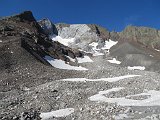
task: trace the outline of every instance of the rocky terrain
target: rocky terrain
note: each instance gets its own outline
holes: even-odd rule
[[[20,14],[0,19],[0,93],[0,119],[3,120],[159,120],[160,118],[160,68],[160,31],[152,28],[142,27],[128,26],[121,32],[111,32],[100,26],[93,24],[68,24],[60,23],[54,24],[48,19],[44,19],[37,22],[30,11],[26,11]]]

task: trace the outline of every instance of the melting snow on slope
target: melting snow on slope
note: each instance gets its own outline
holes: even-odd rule
[[[85,56],[82,58],[79,57],[77,58],[78,62],[79,63],[92,62],[93,62],[90,58],[89,56]]]
[[[93,51],[94,50],[98,50],[100,49],[97,49],[98,43],[99,42],[92,42],[92,43],[88,45],[92,46]]]
[[[88,56],[84,56],[82,59],[82,57],[78,57],[74,59],[68,56],[65,57],[67,57],[71,60],[70,61],[74,62],[78,61],[78,63],[79,63],[92,62],[94,61]]]
[[[94,52],[93,56],[105,55],[99,51],[104,50],[108,50],[109,53],[110,48],[117,44],[119,42],[117,41],[112,41],[110,38],[109,41],[105,41],[105,43],[104,47],[101,48],[97,48],[98,44],[98,42],[93,42],[90,44],[88,45],[92,46],[92,48]]]
[[[101,49],[108,49],[108,50],[112,47],[118,43],[118,41],[112,41],[110,38],[109,41],[105,41],[105,44],[103,48]]]
[[[116,59],[116,58],[111,59],[113,60],[106,60],[109,62],[115,64],[121,64],[121,62],[117,60]]]
[[[69,44],[74,42],[75,40],[75,38],[65,39],[61,38],[63,37],[57,36],[56,36],[52,37],[53,42],[54,41],[57,41],[62,44],[66,46],[69,46]]]
[[[51,119],[55,117],[65,117],[69,115],[74,112],[74,109],[72,108],[65,108],[67,109],[62,109],[58,110],[45,113],[41,113],[40,116],[42,119],[42,120],[46,120]]]
[[[134,67],[128,66],[128,69],[131,70],[145,70],[145,67],[143,66],[132,66]]]
[[[89,70],[85,68],[80,66],[79,67],[75,66],[70,66],[72,65],[67,64],[63,61],[61,60],[55,59],[49,56],[45,56],[44,60],[45,58],[53,67],[61,69],[74,70]]]
[[[98,44],[98,42],[92,42],[92,43],[88,45],[92,46],[92,50],[94,51],[93,56],[98,56],[105,55],[103,53],[99,52],[101,50],[97,48]]]
[[[117,92],[125,88],[119,87],[117,88],[113,88],[105,91],[101,91],[97,94],[93,96],[92,95],[89,99],[92,101],[105,102],[113,103],[117,103],[118,105],[125,106],[160,106],[160,91],[151,90],[145,93],[138,94],[134,95],[130,95],[125,97],[115,98],[110,98],[106,97],[106,95],[112,92]],[[138,98],[139,96],[139,99],[130,99],[133,97],[137,97]]]
[[[110,82],[116,82],[123,79],[135,77],[141,76],[139,75],[124,75],[126,76],[122,76],[110,78],[106,78],[96,79],[92,79],[80,78],[76,78],[62,79],[62,81],[78,82],[88,82],[86,81],[93,82],[97,82],[101,81]]]

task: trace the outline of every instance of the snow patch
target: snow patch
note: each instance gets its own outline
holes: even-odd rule
[[[139,75],[126,75],[124,76],[115,77],[111,78],[107,78],[95,79],[79,78],[73,78],[63,79],[60,81],[64,81],[77,82],[88,82],[86,81],[93,82],[97,82],[101,81],[110,82],[116,82],[123,79],[135,77],[141,76]]]
[[[92,95],[89,99],[92,101],[102,102],[117,103],[118,105],[125,106],[160,106],[160,91],[151,90],[145,93],[138,94],[134,95],[130,95],[125,97],[115,98],[110,98],[106,97],[106,95],[112,92],[116,92],[121,90],[125,88],[118,87],[120,88],[113,88],[105,91],[101,91],[97,94],[93,96]],[[145,99],[131,99],[131,97],[143,97],[144,95]],[[148,96],[147,98],[145,97]],[[130,96],[130,100],[129,98]]]
[[[53,42],[54,41],[57,41],[62,44],[66,46],[69,46],[69,44],[74,42],[75,40],[75,38],[63,39],[63,38],[59,36],[56,36],[52,37]]]
[[[94,56],[105,55],[99,51],[101,51],[104,50],[102,51],[107,50],[108,54],[110,49],[110,48],[117,44],[119,42],[117,41],[112,41],[110,38],[109,41],[105,41],[105,45],[101,48],[97,48],[98,44],[98,42],[93,42],[89,44],[89,46],[93,46],[92,47],[93,52],[94,50],[93,55]]]
[[[98,44],[98,42],[92,42],[92,43],[88,45],[92,46],[93,54],[92,52],[93,56],[98,56],[105,55],[103,53],[99,52],[101,50],[97,48]]]
[[[54,111],[43,113],[40,114],[40,117],[43,119],[41,120],[46,120],[51,119],[55,117],[65,117],[73,113],[74,111],[74,109],[72,108],[65,108],[67,109],[62,109]]]
[[[67,57],[71,60],[70,61],[74,62],[78,61],[78,63],[93,62],[93,60],[88,56],[81,57],[77,57],[74,59],[68,56],[65,57]]]
[[[112,47],[118,43],[118,41],[112,41],[110,38],[109,41],[105,41],[105,43],[104,47],[101,48],[105,50],[106,48],[108,50]]]
[[[53,67],[61,69],[74,70],[89,70],[85,68],[80,66],[79,67],[75,66],[71,66],[71,65],[64,63],[66,62],[61,60],[55,59],[49,56],[45,56],[44,59],[46,59]]]
[[[92,60],[91,60],[89,56],[84,56],[84,58],[80,58],[80,57],[77,58],[78,62],[79,63],[92,62],[94,61]]]
[[[153,55],[149,55],[151,57],[155,57]]]
[[[158,49],[154,49],[159,52],[160,50]]]
[[[132,66],[134,67],[128,66],[128,69],[131,70],[145,70],[145,67],[143,66]]]
[[[88,45],[92,46],[93,51],[94,50],[98,50],[100,49],[97,49],[98,43],[99,42],[92,42],[92,43]]]
[[[106,60],[109,62],[113,64],[121,64],[121,62],[117,60],[116,59],[116,58],[111,59],[113,60]]]

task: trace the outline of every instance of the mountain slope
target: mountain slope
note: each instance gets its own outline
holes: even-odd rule
[[[26,12],[0,20],[0,83],[0,119],[3,120],[63,120],[111,120],[150,119],[148,120],[160,119],[160,90],[160,74],[158,72],[160,67],[159,56],[159,51],[152,46],[151,38],[157,38],[153,41],[159,41],[156,30],[148,28],[130,27],[120,33],[116,32],[108,32],[105,28],[92,24],[86,25],[88,24],[53,24],[50,20],[46,19],[37,22],[30,11],[26,11]],[[148,35],[146,39],[146,34]],[[144,40],[144,42],[139,42]]]

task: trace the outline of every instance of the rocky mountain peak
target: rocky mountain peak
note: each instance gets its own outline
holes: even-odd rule
[[[153,35],[151,36],[156,35],[158,34],[158,30],[157,30],[153,28],[146,27],[140,26],[141,27],[133,26],[128,26],[121,32],[128,34],[135,35],[139,36],[137,35],[141,36],[139,35],[143,36],[141,35],[146,35],[150,36]]]
[[[36,21],[31,11],[25,11],[21,13],[10,17],[7,17],[13,20],[14,19],[18,21],[22,21],[20,22],[26,21],[31,22]]]
[[[143,27],[139,26],[141,27],[133,26],[127,26],[123,31],[119,33],[120,38],[122,39],[133,40],[138,42],[144,45],[149,47],[156,48],[160,45],[159,41],[160,39],[160,31],[153,28],[145,27]]]

